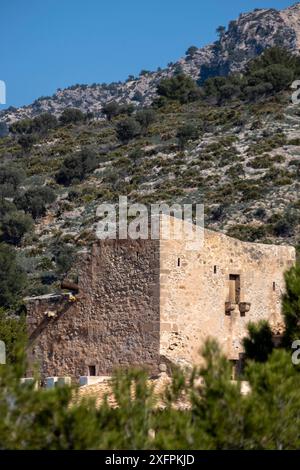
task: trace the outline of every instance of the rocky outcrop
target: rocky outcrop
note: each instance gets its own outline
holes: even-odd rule
[[[281,11],[280,14],[286,26],[293,30],[296,37],[295,46],[295,47],[298,51],[300,48],[300,4],[299,2],[294,5],[288,8]]]
[[[231,72],[237,72],[244,68],[247,62],[263,52],[268,47],[277,46],[296,51],[297,47],[297,35],[290,22],[285,22],[283,17],[280,12],[274,9],[269,9],[265,10],[256,10],[250,13],[240,15],[238,19],[229,23],[228,29],[213,46],[213,53],[212,60],[202,66],[201,73],[202,80],[209,76],[216,75],[225,75]],[[298,16],[300,19],[300,3],[297,7]]]

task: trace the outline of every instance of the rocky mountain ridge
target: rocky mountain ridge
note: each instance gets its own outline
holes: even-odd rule
[[[212,44],[195,50],[164,69],[153,72],[142,71],[138,79],[130,76],[127,81],[108,84],[74,85],[62,90],[58,89],[52,97],[42,97],[36,100],[33,104],[19,108],[10,107],[0,113],[0,122],[11,123],[24,118],[30,118],[45,112],[49,112],[59,116],[65,108],[74,107],[86,112],[91,112],[97,117],[101,117],[101,110],[104,104],[113,100],[120,103],[132,103],[145,106],[150,104],[155,96],[157,85],[162,78],[171,76],[180,70],[196,80],[204,81],[207,77],[226,74],[242,70],[249,59],[256,57],[268,47],[280,46],[298,53],[300,45],[300,2],[282,11],[274,9],[257,9],[251,12],[242,14],[237,19],[230,22],[227,28],[219,28],[219,39]]]

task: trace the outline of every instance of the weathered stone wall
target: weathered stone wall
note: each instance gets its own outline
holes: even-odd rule
[[[78,300],[70,304],[67,298],[33,299],[28,301],[27,307],[28,313],[27,320],[32,342],[29,355],[31,364],[37,362],[43,376],[56,376],[69,375],[76,376],[89,374],[89,366],[96,366],[96,375],[105,375],[111,373],[114,368],[129,365],[143,365],[155,372],[159,362],[159,243],[155,241],[105,241],[94,245],[90,254],[82,255],[79,270],[79,284],[80,290]],[[46,311],[57,311],[57,317],[47,318]]]
[[[187,251],[188,243],[178,240],[161,240],[160,253],[160,284],[161,288],[160,299],[161,342],[160,353],[176,363],[198,363],[200,359],[199,350],[208,336],[216,338],[229,358],[237,360],[242,350],[241,341],[246,332],[246,326],[249,321],[269,320],[273,326],[282,321],[281,312],[281,297],[284,290],[284,282],[283,273],[295,262],[295,251],[292,247],[245,243],[216,232],[205,230],[202,248],[196,251]],[[237,304],[229,316],[225,314],[225,302],[229,300],[229,274],[240,275],[241,286],[240,301],[252,303],[249,311],[242,317]]]
[[[186,240],[163,240],[161,229],[161,241],[106,241],[95,244],[90,252],[82,256],[79,265],[79,295],[76,302],[69,302],[67,295],[28,300],[28,329],[31,336],[30,364],[38,363],[42,376],[89,375],[89,366],[94,366],[96,375],[108,375],[115,367],[139,365],[147,366],[152,372],[156,371],[162,356],[165,360],[181,364],[197,364],[201,358],[199,351],[207,337],[213,337],[217,339],[229,359],[238,360],[243,348],[241,342],[246,333],[247,322],[267,319],[274,326],[282,324],[281,309],[281,298],[284,291],[284,273],[295,261],[295,250],[291,247],[245,243],[216,232],[205,230],[202,246],[190,251],[191,243]],[[230,300],[230,275],[239,276],[238,302],[232,301],[229,313],[224,304]],[[250,310],[242,315],[240,302],[250,303]],[[183,224],[176,219],[172,219],[174,227]]]

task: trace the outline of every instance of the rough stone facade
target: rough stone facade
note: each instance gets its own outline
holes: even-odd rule
[[[160,249],[160,353],[173,362],[182,363],[198,363],[200,359],[199,351],[206,338],[213,337],[217,339],[229,359],[238,360],[243,351],[241,341],[246,334],[246,325],[250,321],[268,320],[275,329],[282,324],[281,307],[281,299],[285,286],[283,273],[295,263],[295,249],[288,246],[267,245],[243,242],[213,231],[205,230],[202,247],[198,250],[188,250],[185,241],[177,240],[161,240]]]
[[[69,300],[69,295],[27,299],[27,319],[31,345],[29,355],[31,364],[37,363],[43,376],[59,376],[70,375],[74,377],[82,375],[105,375],[112,372],[113,368],[128,365],[144,365],[155,371],[159,360],[159,242],[150,241],[105,241],[94,245],[91,253],[82,254],[79,269],[79,293],[75,302]]]
[[[33,298],[27,300],[27,319],[30,338],[29,358],[31,364],[38,363],[42,376],[58,376],[103,375],[110,374],[114,368],[129,365],[144,365],[155,373],[161,361],[181,364],[197,364],[201,359],[199,352],[206,338],[210,336],[216,338],[229,358],[236,361],[242,352],[241,340],[245,335],[247,322],[268,319],[274,328],[281,324],[281,297],[284,290],[284,272],[295,263],[295,251],[293,247],[245,243],[216,232],[205,230],[202,246],[192,251],[185,240],[152,240],[102,241],[95,244],[90,252],[82,254],[79,266],[79,293],[75,299],[67,294],[60,296]],[[174,219],[173,224],[183,224]]]

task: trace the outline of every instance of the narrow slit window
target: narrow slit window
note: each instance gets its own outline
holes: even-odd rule
[[[218,273],[217,272],[217,267],[218,266],[214,265],[214,274]]]
[[[234,274],[230,274],[229,277],[229,301],[236,304],[239,304],[240,300],[240,275]]]
[[[276,289],[276,284],[277,283],[273,282],[273,291],[277,290]]]
[[[177,260],[177,265],[179,268],[181,264],[181,260],[179,257]]]
[[[89,376],[96,376],[96,366],[94,365],[90,365],[89,367],[88,365]]]

